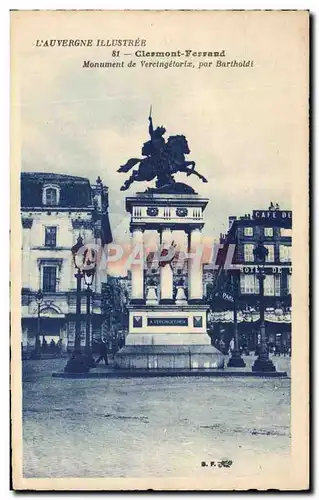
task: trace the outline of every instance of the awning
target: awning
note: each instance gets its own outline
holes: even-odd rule
[[[217,312],[208,312],[208,321],[215,323],[234,323],[234,312],[230,310],[225,311]],[[277,314],[274,312],[269,312],[265,311],[265,321],[272,323],[291,323],[291,312],[286,312],[281,314]],[[237,315],[237,323],[254,323],[260,320],[260,316],[259,312],[254,312],[246,313],[238,310]]]

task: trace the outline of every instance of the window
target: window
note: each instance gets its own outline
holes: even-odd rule
[[[55,226],[49,226],[45,228],[45,246],[48,247],[56,247],[56,243],[57,229]]]
[[[244,247],[244,258],[245,262],[253,262],[254,260],[254,253],[253,255],[254,245],[252,244],[245,244]]]
[[[264,285],[264,295],[276,295],[276,297],[280,297],[281,293],[281,290],[280,285],[281,285],[280,274],[269,274],[265,276]]]
[[[281,294],[281,282],[280,275],[278,274],[276,275],[267,275],[265,276],[264,285],[264,295],[267,296],[280,296]]]
[[[244,236],[253,236],[253,227],[245,227],[244,230]]]
[[[56,205],[57,203],[57,190],[54,188],[50,188],[46,190],[46,205]]]
[[[259,283],[257,278],[256,275],[252,274],[242,274],[240,278],[240,285],[241,293],[244,294],[258,294],[259,292]]]
[[[273,296],[275,291],[274,286],[274,276],[272,275],[266,275],[264,281],[264,295],[267,296]]]
[[[285,228],[280,228],[280,235],[284,237],[292,237],[292,229],[290,228],[291,229]]]
[[[44,267],[43,268],[43,281],[42,286],[43,292],[56,292],[56,286],[57,270],[56,266],[46,266]]]
[[[264,245],[265,247],[268,251],[268,255],[266,257],[265,262],[274,262],[274,245]]]
[[[289,245],[280,245],[279,250],[279,257],[281,262],[291,262],[291,246]]]
[[[288,274],[287,277],[287,292],[289,296],[291,293],[291,274]]]
[[[42,201],[44,205],[53,206],[58,205],[59,203],[60,194],[60,190],[58,186],[50,185],[43,187],[43,192]]]
[[[271,227],[265,227],[264,230],[264,236],[267,237],[273,237],[273,228]]]

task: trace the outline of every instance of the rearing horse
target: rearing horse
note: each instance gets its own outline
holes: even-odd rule
[[[207,179],[194,169],[196,164],[194,161],[189,161],[185,160],[185,154],[190,154],[188,143],[184,135],[178,135],[174,136],[169,136],[165,149],[165,153],[167,154],[172,171],[172,174],[179,172],[185,172],[188,176],[192,174],[196,175],[200,179],[205,183],[207,183]],[[187,167],[191,167],[190,169]]]
[[[130,177],[125,182],[120,190],[127,190],[134,181],[150,181],[157,177],[156,185],[158,188],[167,184],[171,184],[175,182],[172,174],[179,172],[185,172],[188,176],[194,174],[204,182],[207,182],[207,179],[195,170],[195,161],[185,161],[185,155],[190,153],[187,141],[184,135],[169,136],[166,144],[161,150],[159,155],[152,155],[142,159],[132,158],[124,165],[119,168],[117,172],[127,172],[139,163],[139,168],[133,171]]]

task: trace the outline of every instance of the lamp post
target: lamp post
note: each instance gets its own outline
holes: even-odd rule
[[[89,250],[84,251],[84,259],[85,265],[83,269],[84,280],[87,287],[86,294],[86,345],[85,352],[86,350],[87,361],[90,367],[95,367],[95,362],[92,354],[91,343],[91,303],[92,291],[91,289],[96,269],[95,253],[92,249],[89,256]]]
[[[241,355],[239,347],[238,328],[237,314],[238,310],[238,276],[233,273],[233,281],[232,285],[233,299],[234,327],[234,348],[227,364],[228,367],[245,367],[246,365]]]
[[[264,314],[265,310],[264,299],[264,289],[265,271],[264,266],[266,258],[268,251],[263,244],[262,239],[260,241],[253,251],[254,255],[255,261],[258,265],[257,278],[259,282],[260,312],[260,331],[261,343],[258,356],[254,363],[252,367],[252,371],[265,372],[270,372],[277,371],[272,361],[269,357],[266,338],[265,325]]]
[[[83,246],[83,238],[79,235],[76,243],[71,249],[74,264],[77,271],[75,277],[77,282],[76,295],[76,325],[75,332],[74,351],[80,351],[81,347],[81,283],[83,276],[82,272],[83,262],[83,255],[80,251]]]
[[[90,271],[89,260],[87,259],[88,251],[84,245],[82,237],[79,235],[77,239],[77,243],[71,249],[74,264],[77,270],[75,277],[77,281],[76,310],[76,327],[74,347],[74,351],[72,355],[64,369],[65,372],[72,373],[87,373],[92,365],[92,363],[87,353],[90,348],[90,322],[86,332],[86,353],[81,353],[81,287],[82,277],[86,278],[86,283],[89,284],[88,289],[92,283],[94,272]],[[88,291],[87,297],[87,305],[89,314],[87,316],[87,326],[90,316],[90,296]]]
[[[41,325],[41,321],[40,310],[43,299],[43,295],[40,289],[39,289],[36,295],[37,309],[37,327],[36,334],[35,349],[33,358],[36,359],[40,359],[40,339]],[[44,334],[43,337],[44,339]]]

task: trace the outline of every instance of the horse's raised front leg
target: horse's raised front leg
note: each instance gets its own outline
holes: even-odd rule
[[[202,180],[202,182],[206,183],[208,182],[206,178],[204,176],[200,174],[195,170],[191,170],[190,172],[189,170],[189,175],[192,174],[196,175],[196,176]]]
[[[191,175],[194,171],[195,166],[195,162],[193,161],[185,161],[184,166],[186,170],[187,176]],[[186,168],[190,166],[191,167],[190,169]]]
[[[187,175],[189,175],[194,172],[195,167],[196,163],[193,161],[185,161],[185,167],[187,168]],[[192,167],[189,169],[186,167]]]

